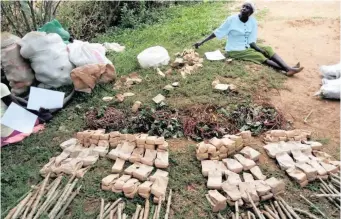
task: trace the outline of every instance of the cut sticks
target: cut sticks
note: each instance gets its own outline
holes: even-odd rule
[[[144,210],[144,214],[143,219],[148,219],[149,214],[149,210],[150,206],[149,199],[146,199],[145,204]]]
[[[239,204],[237,200],[235,203],[235,215],[236,219],[239,219]]]
[[[281,201],[279,202],[282,202],[284,206],[292,216],[296,219],[300,219],[300,217],[295,213],[291,207],[292,206],[290,206],[280,197],[277,198]]]
[[[251,197],[250,196],[250,195],[247,191],[246,193],[248,198],[254,210],[254,211],[259,219],[264,219],[264,218],[259,210],[254,203]]]
[[[324,217],[327,217],[325,215],[317,206],[307,199],[302,195],[299,196],[304,200],[312,207],[316,210]]]
[[[331,197],[335,198],[336,197],[340,197],[341,195],[341,194],[314,194],[310,196],[313,197]]]
[[[283,212],[277,201],[274,201],[275,208],[276,208],[278,212],[281,219],[287,219],[287,218]]]
[[[265,205],[264,204],[264,209],[275,219],[279,219],[277,215],[271,210],[269,206]]]
[[[60,219],[64,214],[66,210],[71,203],[75,197],[77,195],[78,195],[80,190],[82,186],[79,186],[76,191],[73,192],[70,198],[68,198],[66,203],[62,208],[58,214],[55,219]]]
[[[170,208],[171,202],[172,193],[172,189],[170,189],[168,197],[167,205],[166,212],[164,219],[168,219],[169,215]]]
[[[31,211],[29,215],[28,214],[28,219],[32,219],[36,211],[41,198],[42,198],[44,191],[50,176],[50,174],[49,172],[47,176],[46,176],[40,189],[37,198],[34,203]]]
[[[312,219],[318,219],[316,216],[308,212],[297,208],[293,208],[293,210],[299,213],[308,217]]]
[[[133,219],[138,219],[139,218],[139,214],[141,209],[141,205],[137,205],[136,210],[133,216]]]
[[[99,218],[102,219],[103,219],[104,209],[104,200],[105,199],[101,198],[101,205],[100,210],[100,214]]]

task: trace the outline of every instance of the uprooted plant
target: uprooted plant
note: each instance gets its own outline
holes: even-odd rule
[[[167,107],[155,108],[147,106],[141,109],[138,114],[127,114],[120,110],[110,107],[101,107],[97,109],[92,109],[86,113],[86,124],[88,128],[101,128],[114,130],[118,130],[125,133],[147,133],[150,135],[164,136],[166,138],[177,138],[185,136],[191,138],[196,141],[200,141],[214,137],[221,137],[226,134],[235,134],[241,131],[250,130],[254,136],[256,136],[268,130],[275,129],[285,129],[287,124],[282,114],[269,104],[254,105],[242,104],[229,109],[213,105],[196,105],[181,110],[171,109]]]
[[[147,108],[142,109],[139,114],[131,119],[130,123],[131,125],[129,129],[133,132],[143,132],[152,135],[164,136],[166,138],[177,138],[183,136],[182,125],[178,118],[178,113],[174,110],[164,109],[156,110],[150,107],[145,107]]]
[[[283,115],[272,106],[268,103],[260,105],[238,105],[232,112],[228,113],[228,115],[230,122],[235,124],[236,128],[237,126],[240,131],[250,130],[254,136],[258,135],[268,130],[277,129],[286,129],[287,123]]]

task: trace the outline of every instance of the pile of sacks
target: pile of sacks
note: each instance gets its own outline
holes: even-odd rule
[[[172,68],[177,69],[178,69],[181,74],[183,78],[186,78],[186,75],[193,74],[191,73],[201,67],[203,67],[202,62],[203,64],[203,58],[200,58],[199,54],[192,49],[185,49],[182,53],[178,53],[176,54],[177,58],[175,60],[172,64]]]
[[[169,165],[168,157],[169,159],[168,144],[163,137],[152,136],[148,136],[148,134],[122,134],[119,132],[112,132],[108,134],[106,142],[109,148],[113,148],[107,155],[108,158],[114,160],[115,162],[111,170],[112,174],[102,179],[102,189],[105,190],[119,193],[123,192],[126,197],[133,198],[138,194],[142,197],[149,198],[152,193],[154,196],[154,202],[158,203],[159,199],[165,197],[167,187],[169,179],[168,176],[168,172],[161,169],[167,169]],[[127,162],[133,163],[125,168]],[[88,141],[92,142],[91,137]]]
[[[204,141],[197,144],[196,147],[196,156],[198,160],[204,160],[208,159],[213,160],[221,160],[241,150],[245,145],[249,145],[251,141],[251,132],[249,131],[244,131],[236,135],[224,135],[223,138],[219,139],[215,137],[211,139],[207,142]]]
[[[275,130],[267,131],[265,134],[264,138],[263,139],[265,143],[270,142],[289,141],[306,141],[311,138],[311,132],[309,131],[296,129],[294,130],[287,130],[289,131],[281,130]]]
[[[333,65],[325,65],[320,67],[320,70],[322,74],[323,79],[322,80],[322,85],[319,91],[314,95],[318,95],[328,99],[340,99],[341,84],[341,80],[340,76],[341,72],[341,63]]]
[[[239,206],[251,207],[251,203],[247,195],[247,192],[255,204],[258,205],[260,201],[265,201],[271,199],[273,196],[284,192],[285,188],[284,182],[274,177],[268,178],[264,175],[259,167],[256,163],[260,156],[260,153],[251,147],[245,147],[240,152],[240,154],[235,154],[234,158],[228,158],[221,161],[215,160],[205,160],[201,161],[202,167],[202,174],[206,177],[208,177],[207,186],[210,191],[206,196],[214,211],[215,212],[225,209],[227,203],[231,206],[235,206],[235,202],[237,202]],[[222,181],[225,175],[226,180]],[[240,174],[242,174],[243,181],[242,179]],[[219,192],[221,190],[223,194]]]
[[[309,182],[313,181],[319,177],[323,179],[327,179],[329,173],[335,173],[339,171],[340,165],[340,161],[333,160],[331,156],[324,152],[320,151],[323,146],[321,143],[312,141],[305,141],[301,142],[289,141],[287,142],[281,141],[277,143],[270,143],[264,146],[264,148],[269,156],[276,159],[282,170],[285,170],[289,176],[297,182],[302,187],[306,186]]]

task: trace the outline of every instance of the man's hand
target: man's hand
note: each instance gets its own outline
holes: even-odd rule
[[[197,50],[202,44],[203,43],[198,42],[193,45]]]

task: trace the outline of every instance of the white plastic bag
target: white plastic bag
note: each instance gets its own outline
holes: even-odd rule
[[[18,43],[21,39],[18,37],[9,33],[2,33],[1,42],[1,63],[5,73],[6,78],[9,82],[11,88],[11,92],[16,95],[19,95],[27,91],[30,86],[33,82],[34,78],[34,75],[30,66],[20,55],[20,47]]]
[[[341,63],[333,65],[324,65],[320,67],[320,70],[324,78],[329,79],[336,79],[340,78],[341,70]]]
[[[323,79],[322,82],[323,84],[319,92],[316,93],[316,95],[319,95],[323,97],[323,98],[332,99],[340,99],[341,83],[341,78],[340,78],[333,80]]]
[[[94,43],[90,43],[77,40],[74,40],[74,42],[68,45],[69,54],[69,58],[72,63],[78,67],[90,64],[112,64],[112,62],[106,58],[105,54],[106,48],[100,44]]]
[[[137,57],[139,63],[142,68],[146,68],[153,67],[155,68],[160,66],[163,65],[168,65],[170,58],[168,53],[166,49],[160,46],[154,46],[156,47],[151,47],[146,49],[140,53]]]
[[[125,46],[121,46],[120,44],[116,43],[111,43],[105,42],[103,45],[107,51],[123,52],[125,50]]]
[[[48,87],[52,87],[56,88],[61,86],[66,85],[72,84],[70,73],[74,67],[69,60],[68,52],[67,47],[59,35],[54,33],[48,34],[44,32],[30,32],[24,36],[20,43],[21,47],[20,54],[31,61],[31,66],[35,72],[35,76],[37,80]]]

